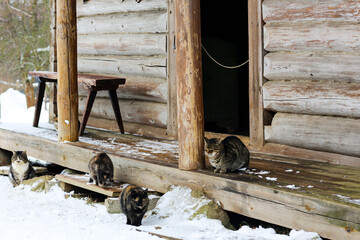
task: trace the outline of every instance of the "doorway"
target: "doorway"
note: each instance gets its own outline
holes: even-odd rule
[[[205,49],[202,50],[203,78],[204,111],[205,119],[205,131],[242,135],[249,136],[249,68],[247,63],[241,67],[232,69],[221,66],[213,61],[215,60],[221,64],[228,66],[234,66],[239,65],[249,59],[248,52],[248,7],[247,1],[237,1],[229,3],[220,3],[216,1],[211,1],[201,0],[201,24],[202,44]],[[212,56],[210,57],[206,52],[206,51]]]

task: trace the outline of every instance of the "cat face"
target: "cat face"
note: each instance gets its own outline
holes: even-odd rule
[[[205,153],[208,157],[212,158],[217,156],[221,151],[222,147],[221,143],[221,139],[217,138],[213,138],[209,139],[205,137],[204,139],[205,141]]]
[[[136,188],[138,189],[132,189],[131,192],[130,196],[131,198],[131,203],[134,209],[141,209],[146,208],[149,202],[147,191],[149,190],[144,190],[140,188]]]
[[[27,156],[26,151],[13,151],[13,155],[11,159],[12,164],[28,164],[29,161],[28,160]]]

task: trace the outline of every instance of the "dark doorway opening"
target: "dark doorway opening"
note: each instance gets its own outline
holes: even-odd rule
[[[229,69],[220,66],[211,59],[204,50],[202,50],[203,72],[203,85],[205,124],[205,131],[244,135],[249,137],[249,71],[248,64],[236,69]],[[203,46],[214,59],[220,63],[229,66],[233,66],[238,65],[248,60],[248,10],[247,1],[236,1],[229,3],[221,3],[217,1],[211,1],[201,0],[201,20],[202,42]]]

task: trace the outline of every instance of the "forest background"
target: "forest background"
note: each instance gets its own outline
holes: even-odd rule
[[[4,83],[18,82],[23,83],[28,80],[27,73],[33,70],[48,70],[49,66],[50,23],[50,7],[49,2],[52,0],[0,0],[0,80]]]

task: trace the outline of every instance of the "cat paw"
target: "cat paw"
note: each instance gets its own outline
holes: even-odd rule
[[[226,173],[226,169],[221,169],[220,172],[222,174]]]
[[[221,169],[216,169],[215,168],[214,173],[218,173],[220,170]]]

